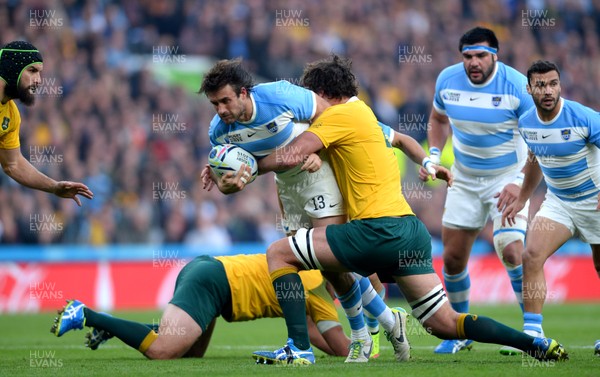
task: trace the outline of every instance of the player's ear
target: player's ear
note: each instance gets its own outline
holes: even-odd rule
[[[526,87],[527,93],[531,95],[532,93],[531,88],[529,84],[527,84]]]

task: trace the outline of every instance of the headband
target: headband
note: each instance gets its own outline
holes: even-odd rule
[[[483,45],[471,45],[467,46],[464,46],[462,50],[463,53],[467,51],[479,50],[483,50],[493,54],[497,54],[497,48],[495,48]]]

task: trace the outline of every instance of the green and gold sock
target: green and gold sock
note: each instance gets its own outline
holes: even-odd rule
[[[89,327],[94,327],[98,329],[103,330],[118,338],[131,347],[136,349],[143,353],[145,353],[152,343],[158,336],[151,326],[136,322],[122,319],[98,313],[86,307],[84,309],[85,321],[85,325]]]
[[[458,339],[469,339],[484,343],[492,343],[510,346],[528,352],[535,352],[536,348],[533,344],[534,338],[522,332],[509,327],[490,318],[483,316],[474,315],[465,313],[460,315],[457,322]]]
[[[305,291],[301,280],[295,268],[288,267],[275,270],[270,274],[276,296],[281,307],[284,315],[288,332],[288,337],[292,339],[296,347],[301,350],[307,350],[310,346],[306,316]]]

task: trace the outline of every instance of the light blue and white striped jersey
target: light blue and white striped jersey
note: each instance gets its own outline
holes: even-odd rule
[[[518,132],[518,117],[534,105],[531,97],[526,91],[527,78],[514,69],[498,61],[491,78],[486,83],[476,85],[469,80],[462,63],[451,66],[443,70],[437,78],[433,106],[438,113],[448,116],[453,133],[452,140],[456,168],[465,173],[476,176],[486,176],[502,174],[514,170],[520,170],[525,163],[526,155],[526,146]]]
[[[285,146],[309,126],[298,122],[310,120],[316,113],[316,101],[315,94],[311,91],[283,80],[274,82],[256,85],[250,92],[253,106],[252,118],[247,122],[237,121],[230,125],[223,122],[217,114],[212,120],[209,129],[209,136],[212,146],[229,143],[237,145],[258,157],[264,157],[274,152],[276,148]]]
[[[600,113],[571,100],[561,99],[559,114],[551,121],[543,122],[539,117],[535,108],[531,109],[521,116],[519,120],[519,131],[530,149],[536,156],[543,173],[548,189],[563,201],[579,201],[597,195],[600,191]]]

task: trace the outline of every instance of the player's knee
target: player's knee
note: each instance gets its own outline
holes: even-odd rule
[[[284,240],[281,240],[271,243],[267,249],[266,254],[268,263],[271,264],[272,262],[285,261],[286,257],[283,246],[282,241]]]
[[[546,258],[542,253],[534,249],[526,248],[522,256],[523,268],[526,269],[536,269],[543,268]]]
[[[181,350],[176,349],[171,347],[172,348],[163,347],[159,345],[155,346],[153,345],[146,351],[145,356],[153,360],[167,360],[180,358],[182,354]]]
[[[447,274],[452,275],[458,274],[462,272],[466,268],[468,260],[468,255],[463,251],[459,251],[452,249],[444,250],[443,256],[444,266],[444,270]]]
[[[523,245],[521,241],[517,240],[505,246],[503,250],[500,251],[501,259],[504,265],[511,267],[517,266],[522,264]]]
[[[499,258],[506,267],[514,267],[520,265],[522,262],[522,256],[525,237],[525,231],[527,228],[527,222],[525,218],[519,215],[515,220],[516,222],[513,227],[509,228],[502,227],[501,218],[496,218],[493,222],[494,236],[493,238],[494,248]]]

